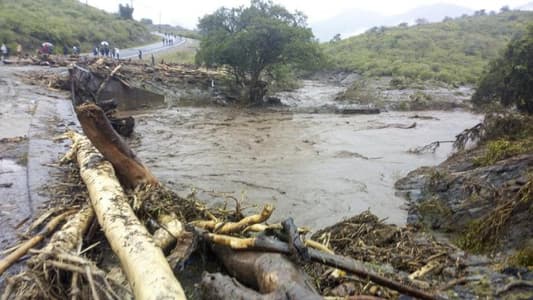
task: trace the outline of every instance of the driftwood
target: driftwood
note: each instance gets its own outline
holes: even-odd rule
[[[74,213],[73,211],[67,211],[53,218],[38,234],[34,236],[30,239],[26,241],[15,250],[0,261],[0,276],[11,266],[15,263],[23,256],[32,248],[38,244],[54,231],[56,227],[68,217]]]
[[[102,82],[97,91],[95,97],[96,97],[95,101],[98,102],[100,95],[111,79],[115,74],[122,66],[122,64],[120,64],[114,68],[106,79]]]
[[[63,226],[60,230],[54,233],[48,243],[41,251],[43,252],[70,251],[76,248],[87,231],[94,217],[94,212],[91,206],[86,206],[78,212],[68,221]],[[42,256],[36,256],[31,259],[30,263],[38,263]]]
[[[95,148],[88,139],[78,134],[72,132],[67,135],[72,139],[77,150],[77,161],[80,167],[80,174],[88,189],[92,205],[103,231],[113,250],[117,255],[135,295],[135,299],[185,299],[183,289],[175,277],[160,248],[156,247],[151,236],[143,225],[139,221],[128,204],[122,188],[116,177],[112,166]]]
[[[455,143],[455,141],[435,141],[431,143],[420,147],[413,148],[408,150],[409,153],[417,154],[426,153],[435,153],[435,152],[440,145],[444,143]]]
[[[81,105],[76,108],[77,115],[84,132],[92,143],[113,166],[122,182],[128,187],[135,187],[142,184],[157,186],[159,184],[157,180],[151,173],[140,161],[129,147],[113,128],[102,109],[95,104],[87,103]]]
[[[153,236],[155,244],[164,251],[167,251],[172,245],[176,243],[177,239],[184,233],[184,228],[182,223],[178,220],[176,216],[162,214],[158,218],[158,222],[162,227],[154,232]]]
[[[229,274],[236,278],[241,282],[257,290],[262,294],[273,294],[281,297],[274,297],[271,299],[323,299],[315,290],[309,279],[297,266],[284,255],[277,253],[260,252],[250,251],[236,251],[232,250],[228,247],[214,245],[213,249],[217,256],[223,263]],[[227,288],[215,288],[221,292],[215,299],[232,299],[239,294],[238,290],[233,291],[229,290],[223,282],[220,282]],[[249,296],[250,290],[243,290],[242,294]],[[240,298],[245,299],[245,295]],[[218,283],[213,282],[214,286]]]
[[[217,233],[226,234],[240,232],[244,230],[248,227],[252,225],[264,222],[272,215],[274,208],[272,205],[266,204],[261,212],[262,213],[246,217],[237,222],[219,222],[218,220],[202,221],[196,221],[191,223],[197,227],[210,230]]]
[[[312,261],[320,263],[352,273],[362,278],[368,279],[376,283],[381,285],[408,295],[422,299],[430,299],[428,300],[438,299],[436,296],[415,288],[403,284],[377,274],[366,269],[362,263],[350,258],[321,252],[314,249],[309,249],[309,255]],[[281,253],[288,254],[292,252],[288,244],[274,239],[262,236],[257,238],[247,238],[243,239],[209,233],[203,233],[205,239],[213,243],[224,245],[236,250],[249,250]]]

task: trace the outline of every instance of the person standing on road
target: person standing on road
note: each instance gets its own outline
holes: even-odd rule
[[[6,43],[2,43],[2,45],[0,47],[1,57],[1,61],[4,61],[7,57],[7,52],[8,54],[7,48],[5,44]]]
[[[142,60],[142,52],[139,48],[138,52],[138,56],[139,60]]]
[[[22,45],[19,43],[17,43],[16,50],[18,59],[22,58]]]

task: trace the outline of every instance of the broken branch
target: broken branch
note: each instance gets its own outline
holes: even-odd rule
[[[18,248],[0,261],[0,276],[11,266],[15,263],[23,256],[32,248],[42,241],[46,237],[52,233],[58,225],[66,219],[66,218],[74,213],[74,211],[67,211],[55,217],[36,235],[30,239],[26,241]]]

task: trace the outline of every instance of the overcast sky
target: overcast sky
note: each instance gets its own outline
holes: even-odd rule
[[[528,3],[528,0],[471,0],[467,1],[461,0],[380,0],[365,1],[347,0],[320,0],[316,1],[304,0],[279,0],[273,2],[283,5],[291,11],[298,10],[304,12],[308,17],[308,22],[310,23],[326,19],[336,15],[347,9],[357,9],[374,11],[387,15],[400,14],[418,6],[439,3],[449,3],[467,7],[476,10],[482,9],[498,11],[503,5],[508,5],[512,8]],[[135,19],[146,18],[152,19],[154,23],[158,24],[160,20],[164,24],[180,25],[191,29],[196,26],[198,19],[222,6],[229,7],[235,7],[249,4],[250,0],[189,0],[185,1],[167,0],[79,0],[83,2],[87,1],[91,5],[112,12],[118,11],[118,3],[127,4],[133,1]]]

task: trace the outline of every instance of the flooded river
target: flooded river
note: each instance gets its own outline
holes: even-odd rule
[[[407,153],[408,149],[430,143],[437,140],[449,140],[464,129],[476,124],[481,117],[464,112],[424,112],[423,115],[437,118],[429,120],[409,119],[416,113],[404,112],[389,112],[376,115],[300,114],[235,110],[223,108],[175,108],[168,110],[150,111],[137,115],[138,125],[135,130],[139,138],[135,147],[139,156],[157,176],[175,190],[185,195],[195,190],[199,198],[213,204],[224,204],[224,194],[232,194],[240,198],[243,194],[246,206],[273,203],[277,208],[271,221],[278,221],[289,216],[294,217],[298,225],[317,229],[368,209],[392,223],[400,224],[405,223],[406,211],[402,209],[403,199],[396,196],[393,186],[395,181],[417,167],[437,164],[443,161],[451,152],[450,144],[445,144],[434,154],[415,155]],[[416,121],[416,127],[411,129],[390,128],[386,125],[411,124]]]

